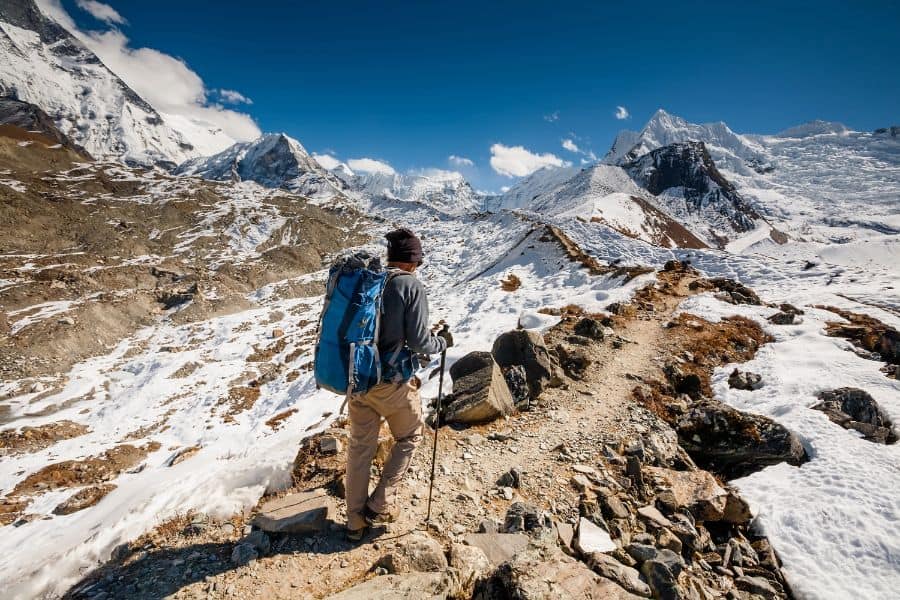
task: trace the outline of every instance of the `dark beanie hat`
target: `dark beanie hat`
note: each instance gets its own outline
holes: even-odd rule
[[[388,241],[388,262],[421,263],[424,256],[420,239],[410,230],[405,228],[401,228],[390,232],[384,236]]]

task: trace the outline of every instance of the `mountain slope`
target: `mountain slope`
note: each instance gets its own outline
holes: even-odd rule
[[[340,192],[345,186],[340,179],[320,166],[307,152],[298,141],[282,133],[264,135],[252,142],[237,143],[220,153],[209,157],[202,157],[186,161],[175,170],[176,174],[198,176],[208,180],[223,181],[253,181],[266,187],[287,189],[311,197],[328,196]]]
[[[753,229],[759,216],[749,204],[723,176],[716,167],[703,142],[684,142],[661,147],[623,165],[627,173],[641,186],[659,199],[673,216],[684,224],[693,225],[700,230],[708,231],[710,238],[719,241],[731,235],[744,233]]]
[[[620,167],[602,164],[581,171],[573,177],[538,197],[525,207],[540,214],[559,218],[574,217],[594,223],[601,223],[629,237],[663,247],[706,248],[706,243],[651,202],[649,195],[632,181],[627,172]]]
[[[676,143],[691,141],[703,141],[717,164],[726,164],[730,169],[741,173],[745,173],[765,168],[766,162],[762,147],[750,138],[735,133],[723,122],[704,124],[693,124],[660,108],[651,118],[640,132],[624,131],[618,135],[611,149],[602,161],[611,164],[621,164],[632,161],[658,148]]]
[[[36,105],[52,117],[60,131],[96,158],[113,158],[131,164],[161,164],[172,167],[198,153],[192,144],[167,124],[162,116],[102,63],[96,55],[64,28],[41,13],[32,0],[8,0],[0,4],[0,54],[4,57],[0,64],[0,95]]]
[[[509,209],[525,208],[541,195],[550,191],[574,177],[581,170],[577,167],[544,167],[518,181],[508,190],[501,195],[496,202],[500,208]]]
[[[411,172],[403,174],[374,172],[358,173],[344,179],[351,189],[369,199],[388,199],[425,204],[443,213],[457,215],[477,212],[483,209],[483,197],[477,193],[459,172],[435,169],[430,169],[420,172]],[[336,169],[344,169],[341,164]]]

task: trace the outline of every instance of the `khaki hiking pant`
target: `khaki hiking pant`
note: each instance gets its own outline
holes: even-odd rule
[[[365,393],[351,396],[348,402],[348,407],[351,436],[349,444],[345,485],[347,509],[347,526],[351,531],[367,526],[362,513],[366,505],[376,513],[392,513],[396,488],[409,467],[414,452],[422,438],[423,419],[419,390],[421,383],[416,377],[405,383],[380,383]],[[395,442],[375,490],[369,495],[370,468],[377,448],[382,417],[386,420]]]

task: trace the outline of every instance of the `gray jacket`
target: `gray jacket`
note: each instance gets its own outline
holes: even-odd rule
[[[446,341],[430,332],[428,300],[424,286],[413,274],[402,272],[398,269],[389,268],[394,274],[386,284],[383,294],[381,323],[378,344],[379,352],[384,359],[388,357],[406,344],[414,353],[431,354],[440,353],[446,349]]]

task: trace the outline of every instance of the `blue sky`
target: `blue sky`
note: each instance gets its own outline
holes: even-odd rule
[[[311,152],[330,152],[342,159],[368,157],[389,162],[395,169],[450,168],[449,155],[468,158],[475,164],[461,168],[478,188],[495,190],[514,181],[490,168],[491,145],[517,146],[578,164],[584,156],[561,147],[568,138],[582,151],[604,155],[619,128],[639,128],[659,106],[692,121],[724,120],[738,132],[770,133],[815,118],[841,121],[853,128],[867,130],[900,122],[900,2],[671,2],[612,3],[590,2],[458,2],[454,3],[294,2],[109,1],[124,23],[107,14],[105,23],[76,6],[76,0],[61,2],[82,30],[119,29],[129,48],[150,48],[179,58],[200,77],[212,100],[220,97],[211,90],[236,90],[253,102],[231,104],[232,109],[249,114],[263,131],[284,131],[299,139]],[[626,107],[630,117],[621,121],[614,116],[618,106]]]

